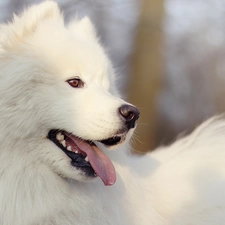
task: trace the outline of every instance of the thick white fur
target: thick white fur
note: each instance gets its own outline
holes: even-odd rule
[[[110,187],[105,187],[99,179],[85,181],[83,174],[71,167],[69,158],[45,137],[51,128],[60,128],[72,132],[81,138],[95,140],[107,138],[114,134],[121,126],[117,113],[118,107],[125,102],[118,97],[112,68],[96,38],[94,29],[87,17],[80,21],[74,21],[68,27],[64,26],[62,17],[56,4],[48,1],[38,6],[31,7],[20,16],[16,16],[11,24],[1,26],[0,35],[0,146],[0,225],[7,225],[121,225],[215,225],[224,224],[225,218],[225,121],[220,118],[215,118],[206,122],[194,131],[191,135],[180,140],[169,147],[159,149],[150,154],[143,156],[131,156],[125,151],[127,144],[121,145],[119,149],[113,150],[101,148],[111,159],[115,166],[117,174],[117,183]],[[74,76],[79,76],[85,83],[85,87],[81,89],[73,89],[64,81]],[[128,133],[128,139],[132,132]]]

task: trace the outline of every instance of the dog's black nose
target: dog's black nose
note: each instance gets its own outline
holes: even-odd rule
[[[125,122],[126,125],[128,129],[134,128],[135,127],[135,123],[137,119],[138,119],[140,114],[139,110],[135,107],[130,105],[123,105],[119,108],[119,112],[121,116]]]

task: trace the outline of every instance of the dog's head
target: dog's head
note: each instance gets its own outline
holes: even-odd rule
[[[112,67],[104,51],[98,42],[93,26],[88,18],[73,21],[68,26],[64,25],[63,19],[57,5],[53,2],[48,1],[37,6],[33,6],[18,17],[15,17],[12,23],[1,26],[0,49],[0,94],[6,96],[0,102],[3,107],[1,111],[6,124],[4,128],[6,135],[13,131],[13,139],[26,140],[32,146],[36,155],[60,175],[78,180],[83,180],[94,177],[99,176],[106,185],[112,185],[115,181],[115,172],[111,160],[100,150],[101,146],[116,146],[122,143],[132,134],[139,116],[138,109],[119,98],[115,87],[114,74]]]

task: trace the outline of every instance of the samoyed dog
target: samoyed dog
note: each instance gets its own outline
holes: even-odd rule
[[[56,3],[47,1],[39,5],[31,7],[19,16],[14,16],[12,23],[1,25],[0,32],[0,180],[0,225],[220,225],[224,225],[225,217],[225,121],[220,118],[211,119],[195,130],[191,135],[180,140],[168,147],[159,149],[150,154],[139,157],[129,154],[129,141],[139,116],[138,109],[120,98],[117,91],[113,69],[96,36],[94,28],[88,18],[73,21],[66,26]]]

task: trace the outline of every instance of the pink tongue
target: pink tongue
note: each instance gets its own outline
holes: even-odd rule
[[[96,146],[94,145],[92,146],[88,144],[88,143],[76,138],[71,135],[70,138],[71,139],[74,141],[79,149],[87,154],[89,161],[96,174],[100,177],[106,186],[108,186],[113,185],[116,181],[116,174],[115,169],[112,163],[108,157]]]

